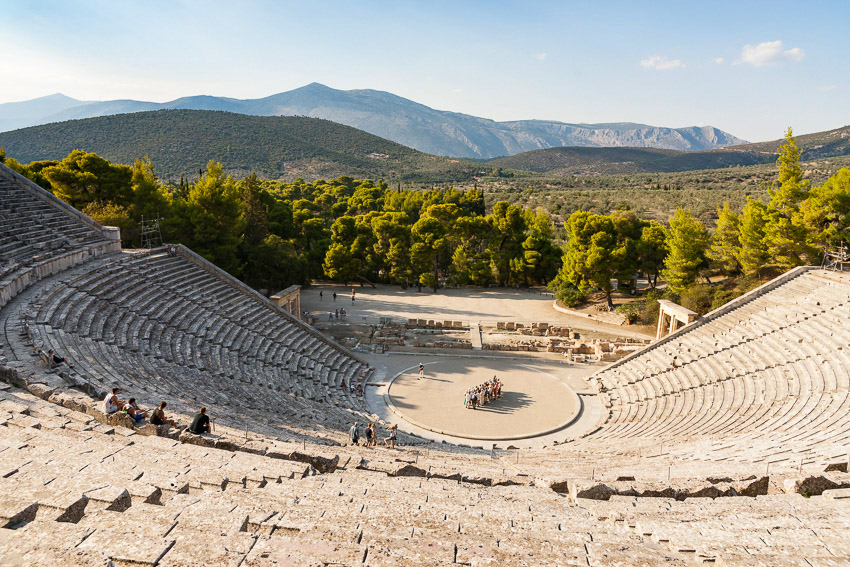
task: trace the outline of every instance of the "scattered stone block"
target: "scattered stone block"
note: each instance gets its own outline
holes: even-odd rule
[[[784,481],[784,489],[786,493],[797,493],[808,497],[821,495],[824,491],[839,488],[839,485],[826,477],[822,475],[814,476],[790,478]]]
[[[54,389],[45,384],[41,383],[36,383],[28,385],[27,389],[34,395],[44,400],[48,400],[54,393]]]
[[[0,528],[10,528],[22,522],[29,522],[35,519],[39,506],[38,502],[30,499],[21,498],[10,496],[0,495]]]
[[[7,412],[13,414],[28,414],[29,410],[27,406],[23,404],[7,399],[0,401],[0,411]]]
[[[425,478],[428,476],[427,471],[419,467],[415,466],[411,464],[407,464],[398,468],[388,476],[403,477],[420,477]]]
[[[122,512],[126,510],[131,506],[132,502],[131,496],[128,490],[118,486],[106,486],[101,488],[89,491],[85,493],[89,500],[89,506],[93,509],[105,509],[111,511]]]
[[[822,492],[822,496],[826,498],[837,500],[850,500],[850,488],[843,488],[839,489],[829,489]]]

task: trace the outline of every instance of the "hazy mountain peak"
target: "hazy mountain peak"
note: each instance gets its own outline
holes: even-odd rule
[[[262,98],[245,100],[205,95],[184,97],[164,103],[125,100],[86,103],[58,94],[23,102],[0,105],[0,131],[65,120],[160,109],[219,110],[258,116],[284,116],[299,115],[326,119],[356,128],[431,154],[460,157],[488,158],[553,147],[583,146],[590,147],[641,147],[697,151],[744,143],[741,139],[712,127],[665,128],[633,123],[572,124],[545,120],[524,120],[500,122],[456,112],[440,111],[388,92],[368,89],[339,90],[314,82],[296,89]]]

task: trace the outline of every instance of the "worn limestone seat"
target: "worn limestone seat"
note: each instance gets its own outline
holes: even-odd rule
[[[543,486],[485,486],[443,477],[389,476],[380,468],[352,460],[332,473],[321,474],[306,465],[239,452],[216,450],[104,426],[87,416],[20,391],[0,392],[0,494],[0,558],[21,564],[129,565],[170,566],[204,564],[272,566],[281,564],[416,565],[547,564],[596,566],[635,565],[688,565],[705,562],[732,565],[841,565],[850,560],[846,531],[850,516],[845,491],[833,490],[808,499],[798,494],[709,499],[639,498],[616,496],[607,501],[568,498]]]
[[[850,277],[803,269],[786,282],[693,329],[685,328],[670,339],[593,376],[605,391],[611,406],[611,416],[594,438],[600,441],[620,439],[664,439],[672,449],[677,442],[698,439],[723,439],[728,446],[722,451],[729,455],[742,448],[750,449],[750,455],[768,459],[792,452],[812,459],[833,457],[834,447],[850,443],[850,322]]]

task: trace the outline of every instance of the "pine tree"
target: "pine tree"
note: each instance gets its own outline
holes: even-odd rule
[[[732,211],[728,202],[724,202],[723,207],[718,209],[718,218],[715,231],[712,237],[712,245],[708,253],[709,258],[716,263],[723,273],[729,275],[739,272],[741,268],[738,258],[738,254],[740,246],[739,238],[740,230],[740,218]]]
[[[743,210],[740,219],[739,249],[737,255],[738,260],[745,274],[758,274],[770,257],[764,245],[765,229],[768,214],[767,207],[763,202],[747,197],[747,204]]]
[[[708,266],[708,259],[706,254],[710,244],[710,236],[705,226],[685,209],[677,208],[670,222],[670,231],[667,243],[670,251],[665,262],[666,266],[663,272],[663,277],[675,293],[680,293],[695,282],[701,271]]]
[[[807,245],[806,225],[800,211],[800,205],[807,196],[809,189],[809,181],[803,179],[803,172],[800,162],[800,152],[793,137],[792,130],[789,126],[785,137],[786,143],[779,147],[780,155],[776,162],[779,167],[778,178],[773,187],[768,190],[770,196],[764,231],[764,244],[771,261],[780,268],[788,268],[804,264],[814,253]]]

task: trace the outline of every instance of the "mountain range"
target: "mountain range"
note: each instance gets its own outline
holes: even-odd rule
[[[192,178],[212,160],[222,162],[228,172],[238,176],[254,173],[266,178],[292,180],[298,177],[309,179],[349,176],[419,183],[431,183],[470,180],[487,167],[477,162],[429,155],[354,128],[318,118],[253,116],[220,111],[180,110],[161,110],[114,115],[47,124],[0,133],[0,147],[4,147],[8,156],[24,163],[39,160],[60,160],[76,149],[94,152],[113,162],[129,164],[145,156],[151,158],[159,177],[173,181],[182,176]]]
[[[159,110],[114,115],[47,124],[0,133],[0,147],[5,147],[8,156],[23,162],[62,159],[75,148],[95,152],[114,162],[129,163],[146,155],[152,159],[160,176],[173,180],[183,176],[192,177],[211,160],[221,161],[228,172],[240,176],[253,172],[270,179],[329,178],[344,175],[417,183],[465,182],[492,175],[500,168],[510,175],[525,176],[539,174],[550,177],[651,172],[677,172],[774,163],[782,140],[695,152],[648,148],[610,147],[566,147],[537,150],[483,162],[430,155],[351,127],[323,119],[304,117],[255,116],[221,111],[183,110]],[[804,161],[850,155],[850,126],[839,129],[796,137]]]
[[[647,148],[603,148],[571,147],[551,148],[522,153],[488,161],[489,165],[510,169],[531,171],[553,176],[611,174],[649,172],[669,172],[703,170],[771,163],[776,161],[779,146],[786,140],[780,139],[772,141],[740,145],[706,151],[686,152]],[[832,130],[803,135],[795,137],[803,162],[850,155],[850,125]]]
[[[209,96],[190,96],[162,103],[131,100],[81,101],[59,94],[21,102],[0,104],[0,132],[55,122],[119,114],[166,109],[215,110],[258,116],[303,116],[324,119],[353,127],[429,154],[478,159],[487,159],[541,149],[573,146],[592,147],[631,147],[699,151],[747,143],[741,139],[711,126],[676,128],[659,127],[633,123],[574,124],[543,120],[526,120],[501,122],[460,113],[437,110],[391,93],[374,90],[337,90],[318,83],[313,83],[297,89],[258,99],[239,99]]]

